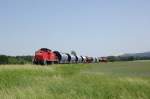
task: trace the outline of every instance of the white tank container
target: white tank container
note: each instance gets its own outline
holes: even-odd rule
[[[78,60],[77,62],[80,63],[82,63],[82,57],[81,56],[77,56]]]
[[[60,63],[68,63],[68,55],[64,53],[60,53],[61,57]]]
[[[83,62],[85,63],[87,59],[85,56],[81,56],[83,57]]]
[[[93,63],[97,63],[98,62],[98,58],[94,57],[93,59]]]
[[[70,63],[76,63],[76,56],[73,55],[69,55],[71,56],[71,60]]]

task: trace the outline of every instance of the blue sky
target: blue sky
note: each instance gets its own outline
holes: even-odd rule
[[[53,50],[57,50],[65,52],[70,52],[70,50],[75,50],[78,54],[83,55],[95,56],[116,55],[124,53],[142,52],[146,51],[150,51],[150,4],[150,0],[0,0],[0,54],[15,55],[30,55],[34,54],[34,51],[42,47],[46,47]]]

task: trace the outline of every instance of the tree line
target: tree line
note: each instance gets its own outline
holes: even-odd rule
[[[120,61],[129,61],[142,60],[150,60],[150,55],[149,57],[147,56],[148,57],[144,56],[109,56],[108,55],[107,60],[111,62]]]
[[[0,55],[0,64],[28,64],[32,63],[32,56],[28,55],[29,56],[10,56],[4,55]]]

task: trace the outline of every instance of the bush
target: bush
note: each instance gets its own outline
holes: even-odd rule
[[[32,63],[32,56],[12,56],[0,55],[0,64],[25,64]]]
[[[0,64],[8,64],[8,57],[4,55],[0,55]]]

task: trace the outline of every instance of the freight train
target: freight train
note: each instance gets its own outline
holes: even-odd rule
[[[96,58],[86,56],[82,56],[72,55],[67,53],[63,53],[58,51],[53,51],[47,48],[42,48],[36,51],[34,56],[33,59],[33,64],[47,65],[50,64],[66,64],[73,63],[71,64],[75,63],[73,64],[78,63],[96,63],[100,62],[102,58],[98,58],[94,57]]]

